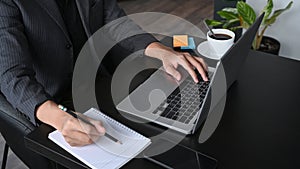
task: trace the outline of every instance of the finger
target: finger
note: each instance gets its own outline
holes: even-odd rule
[[[100,135],[99,133],[94,126],[87,124],[75,118],[71,117],[65,123],[63,128],[61,132],[64,137],[66,138],[70,138],[73,140],[72,143],[74,145],[79,144],[77,145],[82,145],[91,144],[93,139],[94,141],[98,139]]]
[[[72,132],[71,130],[72,137],[77,134],[82,136],[83,139],[86,135],[87,138],[92,140],[93,141],[94,141],[98,140],[101,135],[99,134],[95,134],[95,132],[85,131],[73,130]],[[82,138],[78,136],[79,140],[80,139]],[[90,140],[84,140],[89,142]],[[92,130],[96,130],[95,128]]]
[[[181,78],[181,74],[177,71],[173,65],[166,65],[165,68],[166,72],[171,75],[179,81]]]
[[[82,114],[78,114],[78,116],[79,116],[87,121],[93,125],[97,131],[95,134],[96,135],[104,135],[105,133],[105,128],[103,126],[101,121],[97,120],[95,120],[89,117]],[[94,131],[90,131],[92,132]],[[92,134],[94,133],[90,133]]]
[[[79,131],[87,134],[91,136],[100,136],[101,134],[93,124],[92,125],[87,123],[80,120],[79,119],[79,123],[80,127],[76,129],[78,129],[78,131]]]
[[[88,117],[80,113],[76,113],[78,117],[79,115],[81,120],[80,119],[79,121],[81,125],[81,127],[85,130],[83,131],[88,133],[86,134],[93,135],[102,135],[104,129],[101,122]],[[83,118],[84,121],[82,121]]]
[[[76,146],[82,146],[82,145],[78,143],[69,137],[64,137],[65,141],[71,146],[73,147]]]
[[[192,57],[187,57],[190,63],[197,69],[201,76],[204,81],[208,81],[208,80],[205,69],[203,68],[202,64],[198,62],[199,61],[194,58],[195,57],[190,56]]]
[[[91,119],[90,121],[94,126],[100,134],[100,135],[104,135],[106,131],[104,127],[103,126],[102,122],[101,121],[93,120]]]
[[[81,118],[83,118],[94,126],[101,135],[101,133],[104,134],[105,132],[105,128],[103,126],[102,122],[98,120],[93,119],[82,114],[81,113]]]
[[[68,135],[64,135],[65,141],[71,145],[72,146],[82,146],[90,144],[92,144],[94,139],[86,134],[81,132],[75,131],[70,131]]]
[[[196,83],[200,82],[199,81],[195,72],[193,68],[193,67],[190,62],[185,58],[189,57],[185,55],[182,55],[184,56],[179,59],[181,60],[179,64],[183,66],[188,72]]]
[[[88,118],[85,115],[85,117],[81,114],[80,116],[79,114],[77,115],[81,117],[79,118],[84,118],[84,120],[79,119],[75,118],[70,119],[66,124],[64,130],[67,131],[69,130],[73,131],[77,131],[88,134],[89,135],[94,135],[99,136],[100,134],[96,128],[95,128],[93,124],[90,123]]]
[[[203,58],[197,57],[193,57],[196,59],[201,63],[203,68],[205,68],[206,72],[208,72],[208,66],[206,62],[205,62]]]

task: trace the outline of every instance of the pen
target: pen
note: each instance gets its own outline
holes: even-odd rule
[[[58,108],[66,112],[75,118],[80,120],[84,122],[85,123],[90,124],[88,125],[94,126],[91,122],[82,117],[71,110],[70,110],[65,107],[61,105],[58,105]],[[107,133],[105,133],[104,136],[105,136],[111,140],[117,143],[122,144],[122,142],[117,139],[109,134]]]

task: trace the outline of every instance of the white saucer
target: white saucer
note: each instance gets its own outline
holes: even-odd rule
[[[209,45],[207,41],[203,41],[205,42],[200,43],[197,48],[197,50],[199,53],[200,54],[205,57],[212,59],[218,60],[222,57],[219,55],[218,55],[215,53],[214,52]]]

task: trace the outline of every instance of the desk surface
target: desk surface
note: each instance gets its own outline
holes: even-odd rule
[[[202,144],[197,143],[198,133],[187,137],[180,143],[217,159],[218,161],[219,169],[263,168],[282,169],[300,168],[300,162],[299,158],[300,148],[300,98],[300,85],[300,62],[276,56],[254,51],[251,51],[237,82],[232,86],[227,95],[227,100],[225,110],[221,121],[216,131],[208,141]],[[82,168],[86,166],[75,158],[47,139],[47,134],[53,130],[50,126],[42,125],[26,137],[25,141],[28,147],[33,150],[70,168]],[[137,124],[125,119],[119,114],[117,114],[110,97],[100,97],[102,105],[98,105],[102,108],[102,110],[128,126],[147,136],[150,136],[162,130],[158,127],[150,124],[145,125],[141,124]],[[134,159],[125,165],[124,168],[158,168],[160,167],[144,159]]]

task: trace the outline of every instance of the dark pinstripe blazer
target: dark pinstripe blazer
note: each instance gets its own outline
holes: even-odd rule
[[[27,115],[31,121],[35,124],[35,108],[46,100],[58,97],[71,82],[73,67],[73,54],[71,42],[66,29],[65,25],[58,8],[54,0],[0,0],[0,67],[1,91],[12,105],[20,111]],[[118,6],[115,0],[76,0],[81,19],[88,37],[105,24],[125,14]],[[134,44],[128,43],[128,48],[144,48],[156,39],[149,37],[140,42]]]

